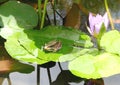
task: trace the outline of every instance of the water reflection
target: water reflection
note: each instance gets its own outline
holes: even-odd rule
[[[80,82],[84,79],[74,76],[75,75],[71,74],[69,70],[65,70],[61,71],[57,77],[58,78],[49,85],[71,85],[68,83],[73,82]]]
[[[37,85],[40,85],[40,69],[41,67],[46,69],[47,71],[49,83],[53,82],[52,81],[50,72],[50,68],[54,67],[56,64],[56,63],[51,61],[51,62],[46,63],[41,65],[37,65]]]
[[[91,79],[87,80],[89,79],[84,79],[76,76],[72,74],[69,70],[63,68],[64,66],[62,66],[63,65],[66,64],[65,63],[61,65],[61,64],[62,63],[57,62],[59,63],[52,62],[48,62],[48,63],[42,65],[38,65],[37,68],[37,85],[73,85],[72,83],[74,83],[74,85],[75,85],[79,84],[77,85],[104,85],[104,82],[102,78],[100,79]],[[40,69],[42,70],[44,69],[41,69],[42,68],[46,69],[47,74],[48,78],[47,82],[48,81],[50,82],[46,83],[45,82],[43,83],[39,82],[41,81],[40,78],[41,76],[43,79],[44,74],[42,77],[40,74]],[[59,72],[57,71],[58,72],[56,77],[57,78],[53,79],[52,78],[53,75],[51,75],[53,70],[49,70],[52,68],[54,68],[55,67],[59,68]],[[53,72],[56,73],[56,71]],[[67,66],[65,65],[65,67]]]
[[[104,82],[102,78],[100,79],[90,79],[85,81],[84,85],[104,85]]]
[[[4,47],[2,46],[4,45],[0,45],[0,85],[2,85],[5,79],[7,79],[8,85],[12,85],[11,80],[9,76],[11,73],[15,72],[26,73],[27,74],[32,72],[33,70],[34,72],[34,67],[30,65],[19,62],[16,60],[12,59],[6,51]]]
[[[0,85],[2,85],[5,79],[7,79],[8,83],[8,85],[12,85],[11,82],[9,75],[10,74],[6,74],[4,75],[0,75]]]

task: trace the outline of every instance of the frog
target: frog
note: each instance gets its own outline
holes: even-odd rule
[[[63,44],[59,41],[57,40],[53,40],[51,41],[50,41],[44,45],[44,50],[50,52],[56,52],[61,49],[62,45]]]

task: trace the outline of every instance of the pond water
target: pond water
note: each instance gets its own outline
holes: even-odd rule
[[[1,83],[0,85],[84,85],[84,79],[78,78],[72,75],[67,69],[67,63],[61,63],[62,71],[61,70],[58,63],[55,63],[57,64],[53,67],[49,69],[41,67],[38,67],[40,69],[37,69],[37,66],[36,64],[33,65],[35,68],[36,69],[32,72],[28,74],[25,73],[13,72],[9,74],[9,79],[7,78],[4,77],[6,76],[0,76],[0,83]],[[120,74],[116,75],[106,78],[103,78],[104,84],[103,83],[103,82],[100,84],[93,84],[95,85],[119,85],[120,83]],[[50,71],[50,76],[48,76],[49,74]],[[92,84],[91,84],[89,85],[94,85]]]

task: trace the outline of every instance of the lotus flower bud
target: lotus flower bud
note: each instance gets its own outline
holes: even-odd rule
[[[95,16],[91,13],[89,13],[89,23],[90,27],[88,27],[88,30],[92,36],[100,34],[99,33],[102,25],[103,23],[106,28],[106,30],[109,24],[109,21],[107,13],[106,13],[102,16],[98,14]]]

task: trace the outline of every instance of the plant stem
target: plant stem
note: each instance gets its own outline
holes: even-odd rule
[[[100,39],[98,38],[96,42],[97,42],[97,46],[98,50],[101,50],[100,43]]]
[[[39,26],[41,22],[42,11],[41,6],[41,2],[42,4],[41,0],[38,0],[38,12],[39,20],[38,18],[39,22]],[[40,28],[41,30],[41,25]]]
[[[43,13],[41,21],[41,27],[40,28],[42,29],[44,25],[45,18],[46,12],[46,8],[48,0],[45,0],[44,6]]]
[[[105,3],[106,10],[108,14],[108,18],[109,17],[112,30],[116,29],[114,27],[114,26],[110,12],[108,7],[107,0],[104,0],[104,5]]]
[[[40,85],[40,65],[37,65],[37,85]]]

